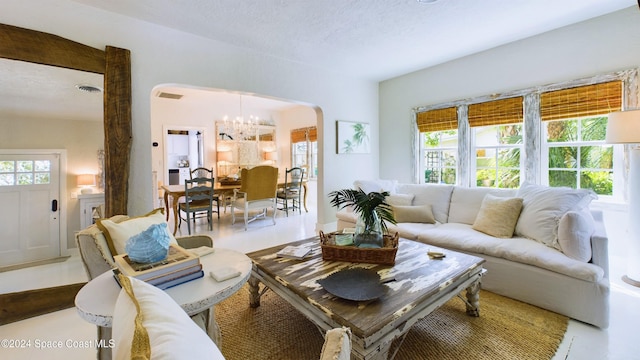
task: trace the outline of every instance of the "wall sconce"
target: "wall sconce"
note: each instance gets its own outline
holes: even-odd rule
[[[78,187],[81,187],[81,194],[89,194],[93,193],[93,191],[92,187],[96,185],[96,176],[93,174],[82,174],[77,176],[77,183]]]

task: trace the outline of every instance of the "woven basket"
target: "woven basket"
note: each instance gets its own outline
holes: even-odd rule
[[[393,235],[384,235],[384,247],[380,248],[360,248],[353,246],[341,246],[335,244],[335,238],[336,232],[325,234],[320,230],[320,239],[322,251],[322,256],[323,260],[332,261],[343,261],[359,263],[368,263],[390,265],[394,265],[398,246],[398,240],[399,236],[397,232]]]

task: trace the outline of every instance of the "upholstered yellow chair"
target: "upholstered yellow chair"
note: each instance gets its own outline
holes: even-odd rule
[[[266,218],[268,209],[273,209],[273,224],[275,225],[278,173],[278,169],[271,166],[258,166],[251,169],[242,169],[241,174],[241,189],[234,189],[234,194],[231,205],[232,207],[232,224],[235,224],[235,210],[238,209],[242,211],[244,215],[245,229],[246,231],[249,223],[259,218]],[[249,219],[249,212],[253,210],[259,210],[261,212]]]

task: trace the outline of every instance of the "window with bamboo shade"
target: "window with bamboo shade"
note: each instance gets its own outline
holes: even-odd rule
[[[307,136],[310,142],[317,141],[317,127],[313,127],[301,128],[291,130],[291,143],[303,142],[307,140]]]
[[[457,108],[455,107],[446,108],[426,111],[417,113],[416,118],[417,125],[419,132],[430,132],[448,130],[453,130],[458,128],[457,113]]]
[[[545,92],[540,95],[540,107],[541,119],[544,121],[566,119],[608,114],[608,113],[622,110],[623,86],[621,81],[612,81],[609,82],[583,86],[553,91]]]
[[[468,110],[469,127],[475,127],[495,125],[499,125],[519,123],[523,122],[524,117],[523,113],[523,96],[503,99],[469,105]]]

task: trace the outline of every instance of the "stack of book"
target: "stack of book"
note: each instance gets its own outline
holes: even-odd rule
[[[126,254],[113,256],[117,268],[113,270],[115,279],[119,273],[142,280],[163,290],[183,283],[203,277],[204,273],[198,256],[175,244],[171,244],[166,259],[152,263],[138,263],[131,260]]]

